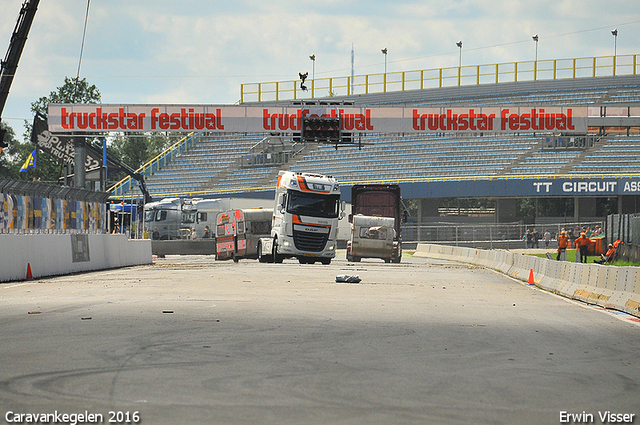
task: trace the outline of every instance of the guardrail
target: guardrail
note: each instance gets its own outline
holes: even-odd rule
[[[603,76],[634,75],[638,73],[638,54],[591,57],[514,62],[480,65],[470,65],[440,68],[338,77],[307,79],[308,91],[300,90],[300,80],[295,80],[241,84],[240,103],[249,102],[292,100],[311,97],[349,96],[358,94],[383,93],[390,91],[399,91],[506,82],[546,80]]]

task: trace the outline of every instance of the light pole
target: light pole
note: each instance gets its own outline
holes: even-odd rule
[[[316,79],[315,78],[315,62],[316,58],[315,54],[309,56],[310,60],[313,62],[312,67],[312,80]]]
[[[315,54],[309,56],[310,60],[313,62],[312,67],[312,73],[311,92],[311,97],[314,98],[315,96],[315,62],[316,58]]]
[[[462,46],[463,45],[462,41],[460,41],[455,44],[459,47],[460,51],[459,56],[459,67],[461,67],[461,62]]]
[[[384,66],[384,72],[386,75],[387,71],[387,56],[388,50],[385,46],[385,48],[381,49],[382,54],[383,54],[385,59]]]
[[[534,72],[534,82],[537,78],[537,70],[538,50],[538,44],[539,38],[538,34],[531,36],[535,43],[535,53]]]
[[[614,37],[614,58],[617,54],[617,38],[618,32],[617,28],[616,28],[612,30],[611,33]]]

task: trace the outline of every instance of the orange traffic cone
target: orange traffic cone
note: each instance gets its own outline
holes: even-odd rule
[[[28,263],[26,275],[26,280],[32,280],[33,278],[32,272],[31,270],[30,263]]]
[[[533,269],[530,269],[529,277],[528,280],[528,284],[531,285],[535,285],[534,277],[533,273]]]

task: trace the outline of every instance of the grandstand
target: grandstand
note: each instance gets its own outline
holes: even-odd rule
[[[278,87],[296,87],[288,83],[275,84],[272,101],[244,102],[247,106],[274,107],[298,107],[303,105],[338,106],[469,108],[488,107],[586,107],[588,132],[584,134],[524,133],[439,133],[435,134],[403,133],[353,134],[354,145],[331,145],[295,142],[290,135],[202,133],[190,136],[188,141],[155,159],[139,171],[146,176],[148,190],[154,198],[174,197],[271,196],[280,169],[325,174],[336,176],[343,186],[343,198],[349,201],[349,185],[362,182],[399,183],[406,199],[420,199],[421,218],[438,217],[438,202],[428,201],[435,198],[491,198],[496,200],[495,221],[502,222],[519,220],[515,199],[543,196],[575,198],[574,218],[597,218],[596,198],[618,197],[618,212],[637,212],[640,199],[640,160],[640,76],[637,72],[637,55],[631,55],[625,76],[610,69],[609,75],[603,75],[594,58],[590,76],[580,76],[574,59],[573,77],[551,78],[522,80],[518,74],[508,82],[496,82],[504,76],[496,72],[495,83],[460,85],[433,87],[421,89],[373,90],[358,94],[300,99],[299,92],[288,90],[294,96],[285,101],[286,93],[277,93]],[[132,194],[130,183],[123,181],[111,189],[115,198]],[[268,92],[259,85],[258,96],[264,98]],[[248,94],[242,87],[243,99]]]
[[[200,190],[216,176],[222,173],[228,173],[231,167],[236,164],[236,159],[246,154],[263,136],[257,135],[227,135],[214,137],[201,136],[191,149],[174,159],[155,173],[147,182],[147,187],[152,195],[159,193],[188,192]]]
[[[206,196],[274,186],[278,169],[285,168],[297,171],[313,172],[333,175],[346,184],[363,181],[380,180],[392,181],[417,179],[490,178],[536,177],[541,175],[640,174],[640,138],[637,133],[594,133],[587,137],[565,137],[547,133],[502,135],[490,134],[440,134],[436,135],[396,134],[379,134],[356,137],[361,145],[341,146],[337,149],[330,145],[309,144],[300,149],[285,162],[248,164],[248,153],[269,134],[227,135],[200,135],[199,140],[191,149],[179,156],[148,178],[148,187],[153,197],[202,195]],[[453,106],[534,105],[540,106],[583,105],[593,106],[591,114],[599,114],[604,108],[615,109],[616,114],[637,114],[640,110],[640,75],[520,82],[442,88],[315,99],[320,102],[378,105],[423,106]],[[268,102],[268,105],[287,105],[291,102]]]

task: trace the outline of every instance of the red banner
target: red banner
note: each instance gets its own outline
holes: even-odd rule
[[[341,131],[357,133],[431,133],[454,132],[475,133],[479,132],[500,133],[552,132],[563,133],[587,133],[587,107],[532,107],[528,106],[429,108],[391,107],[282,107],[203,105],[140,105],[50,104],[48,120],[50,132],[59,133],[88,132],[184,132],[198,131],[215,132],[238,132],[261,133],[268,132],[291,133],[300,132],[302,117],[341,117]]]

